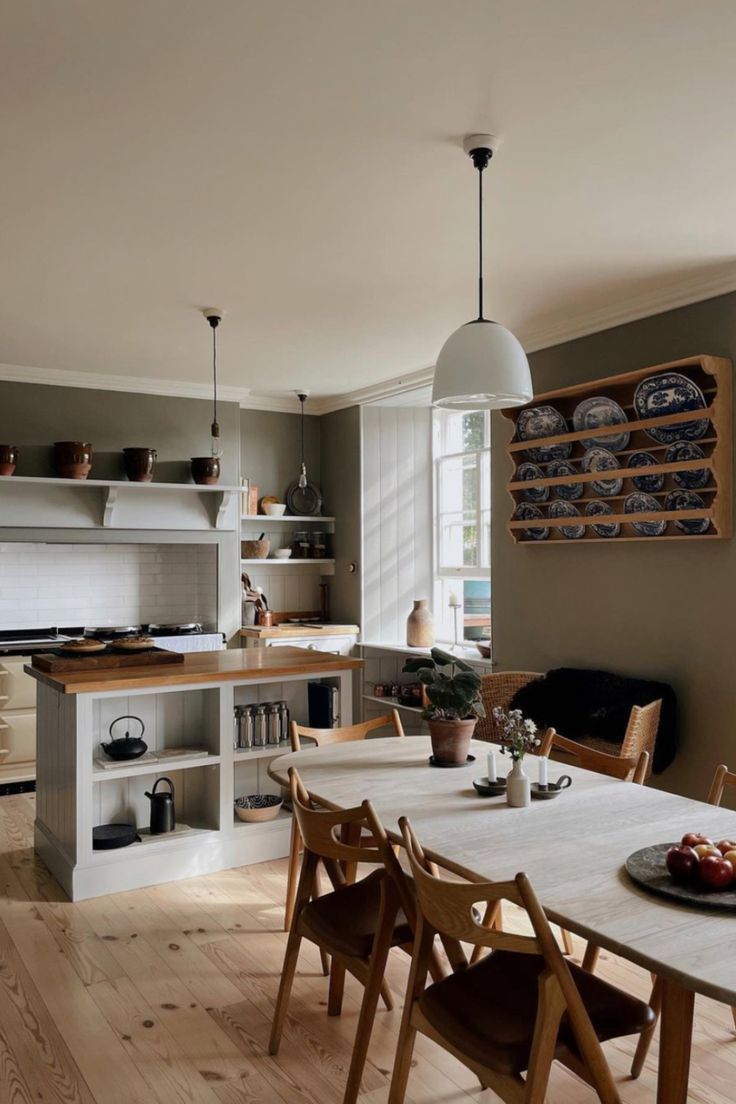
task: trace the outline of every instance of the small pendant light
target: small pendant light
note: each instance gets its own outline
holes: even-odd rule
[[[527,403],[533,396],[530,368],[522,346],[512,333],[500,325],[484,317],[483,278],[483,175],[499,142],[492,134],[468,135],[463,142],[464,151],[471,157],[478,174],[479,243],[478,318],[462,326],[448,338],[441,350],[436,363],[432,400],[434,405],[458,410],[501,409]]]
[[[224,315],[224,311],[217,308],[206,308],[203,312],[212,330],[213,405],[213,419],[211,425],[211,456],[220,459],[223,454],[220,436],[220,428],[217,418],[217,329]]]
[[[305,459],[304,442],[304,429],[305,403],[308,396],[308,392],[298,391],[296,393],[300,403],[301,409],[300,425],[301,437],[301,461],[300,474],[298,480],[298,486],[302,489],[306,487],[308,482]]]

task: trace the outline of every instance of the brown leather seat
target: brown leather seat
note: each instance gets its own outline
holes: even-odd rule
[[[538,977],[545,968],[543,956],[497,950],[467,969],[451,975],[426,989],[419,999],[419,1007],[429,1023],[451,1043],[480,1063],[512,1076],[528,1069],[538,1002]],[[639,1032],[655,1021],[651,1007],[569,962],[570,970],[600,1041]],[[575,1038],[565,1013],[560,1026],[559,1044],[576,1051]]]
[[[379,869],[354,884],[344,886],[335,891],[314,899],[303,908],[301,915],[303,926],[317,942],[329,949],[352,957],[367,958],[371,953],[374,936],[378,928],[381,892],[381,883],[387,875],[385,869]],[[402,910],[397,915],[392,940],[394,945],[411,943],[413,939],[412,930]]]

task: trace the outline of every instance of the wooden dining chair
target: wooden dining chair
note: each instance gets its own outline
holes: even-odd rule
[[[343,1104],[356,1104],[379,996],[383,990],[384,974],[389,951],[397,945],[412,953],[416,914],[414,898],[383,827],[368,800],[358,807],[338,812],[314,808],[295,768],[289,768],[291,801],[304,845],[304,851],[293,920],[290,928],[268,1050],[274,1056],[279,1049],[302,939],[310,940],[332,957],[328,1002],[328,1015],[340,1015],[346,969],[363,984],[364,989]],[[359,864],[373,864],[378,868],[361,879],[348,884],[342,867]],[[315,894],[317,869],[324,867],[332,885],[332,891],[319,896]]]
[[[662,979],[655,976],[649,1003],[655,1012],[655,1022],[640,1036],[631,1069],[631,1078],[639,1078],[650,1047],[662,1004]],[[722,764],[716,768],[706,800],[708,804],[716,806],[720,805],[726,787],[736,787],[736,773],[730,772],[726,765]],[[736,1006],[731,1008],[734,1025],[736,1029]]]
[[[641,1032],[654,1018],[649,1006],[565,960],[527,877],[519,873],[513,881],[493,883],[448,882],[426,870],[423,853],[406,818],[399,821],[417,895],[417,930],[388,1103],[404,1103],[417,1031],[424,1034],[473,1071],[483,1085],[511,1104],[543,1104],[553,1061],[560,1061],[593,1086],[603,1104],[620,1104],[620,1099],[601,1045],[603,1041]],[[428,954],[438,933],[492,949],[477,965],[469,965],[427,986]],[[480,901],[489,904],[506,899],[526,911],[533,932],[530,936],[487,930],[476,921],[474,908]]]
[[[290,735],[292,751],[296,752],[301,750],[301,737],[307,737],[320,748],[328,745],[365,739],[368,734],[389,727],[397,737],[404,737],[404,732],[398,711],[394,708],[391,713],[355,725],[324,729],[312,728],[291,722]],[[297,821],[293,817],[292,822],[288,864],[284,924],[284,930],[289,931],[294,911],[301,849],[301,842]]]

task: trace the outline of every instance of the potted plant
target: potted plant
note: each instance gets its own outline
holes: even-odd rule
[[[423,685],[428,703],[421,715],[427,720],[431,738],[434,761],[443,764],[461,764],[467,762],[469,746],[478,718],[486,715],[480,695],[481,679],[469,664],[436,647],[431,649],[430,656],[409,659],[403,668],[403,672],[415,674]]]

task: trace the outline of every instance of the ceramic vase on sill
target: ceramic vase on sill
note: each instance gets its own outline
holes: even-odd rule
[[[525,807],[530,805],[531,800],[530,779],[525,773],[523,759],[516,759],[513,763],[512,771],[507,775],[506,784],[507,804],[512,807]]]
[[[407,620],[407,646],[419,648],[431,648],[435,643],[433,620],[432,614],[428,607],[428,600],[414,600],[413,609]]]

